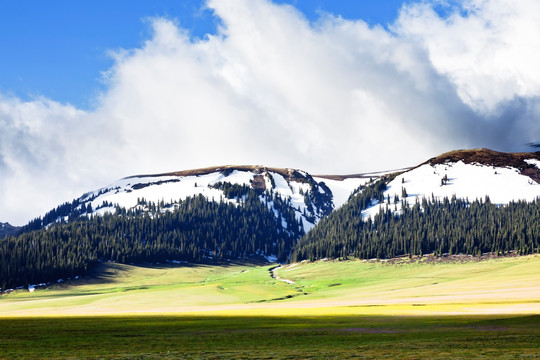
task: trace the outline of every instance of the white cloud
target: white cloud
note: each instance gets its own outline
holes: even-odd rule
[[[230,163],[255,164],[301,168],[316,173],[347,173],[394,168],[416,164],[441,152],[456,148],[483,146],[512,150],[514,145],[539,140],[539,90],[538,72],[532,65],[539,55],[540,36],[535,32],[537,24],[529,20],[536,4],[514,6],[498,0],[466,2],[467,16],[461,8],[442,20],[427,2],[406,7],[390,32],[380,27],[370,27],[363,21],[348,21],[327,14],[313,25],[291,6],[280,6],[261,0],[236,0],[232,1],[209,1],[208,5],[221,20],[222,26],[217,35],[193,42],[187,33],[169,19],[153,18],[154,35],[141,48],[115,52],[115,65],[107,72],[108,90],[101,96],[96,111],[86,112],[44,98],[25,103],[13,98],[0,98],[0,220],[20,224],[58,204],[121,177],[137,173],[151,173]]]
[[[455,84],[463,101],[479,111],[486,113],[493,111],[503,102],[513,100],[515,96],[522,97],[537,96],[540,92],[540,9],[540,3],[536,0],[466,0],[444,19],[438,16],[430,3],[413,4],[405,8],[394,27],[401,36],[417,39],[419,45],[427,49],[431,61],[436,70],[446,76]]]
[[[62,201],[71,200],[74,188],[81,192],[82,186],[94,185],[93,181],[85,181],[97,175],[103,175],[100,170],[95,168],[92,163],[101,157],[93,148],[104,139],[100,130],[93,128],[87,120],[88,114],[68,105],[64,105],[45,99],[39,99],[29,102],[22,102],[17,99],[0,97],[0,152],[1,156],[0,167],[0,216],[16,223],[22,223],[30,217],[40,215],[35,210],[41,211],[48,209]]]

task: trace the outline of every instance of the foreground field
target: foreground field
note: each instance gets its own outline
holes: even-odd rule
[[[452,358],[467,359],[531,359],[540,357],[540,316],[515,317],[487,316],[412,317],[319,316],[311,317],[278,316],[274,317],[186,316],[167,317],[145,316],[125,317],[99,317],[3,319],[0,329],[0,359],[80,358],[85,359],[283,359],[444,359]]]
[[[404,259],[385,261],[331,261],[307,262],[278,267],[274,265],[234,264],[218,266],[176,264],[133,266],[110,263],[103,264],[87,277],[29,291],[19,290],[0,296],[0,359],[40,359],[44,358],[89,359],[370,359],[445,359],[449,358],[500,359],[540,359],[540,255],[477,260],[467,257]]]
[[[140,314],[160,314],[204,312],[219,315],[437,315],[464,314],[540,314],[540,255],[518,257],[504,257],[478,261],[474,258],[455,257],[442,260],[426,256],[420,259],[383,261],[322,261],[314,263],[301,263],[283,266],[272,271],[272,265],[230,264],[226,266],[184,265],[167,264],[143,267],[109,263],[103,264],[90,276],[78,280],[68,281],[31,292],[20,290],[0,296],[0,316]]]

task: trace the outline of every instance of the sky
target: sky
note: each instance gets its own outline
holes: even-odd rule
[[[413,166],[445,151],[463,148],[486,147],[501,151],[531,151],[540,140],[540,4],[535,0],[421,0],[367,0],[361,1],[317,0],[214,0],[111,1],[29,0],[0,2],[0,221],[20,225],[62,203],[128,175],[173,171],[222,164],[259,164],[302,169],[315,174],[347,174]]]

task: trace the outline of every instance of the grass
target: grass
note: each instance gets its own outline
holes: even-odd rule
[[[77,280],[69,281],[30,293],[26,291],[20,291],[0,297],[0,314],[7,315],[74,313],[111,313],[147,311],[167,311],[166,307],[179,308],[255,302],[276,297],[285,297],[295,291],[282,282],[276,281],[269,276],[268,267],[245,264],[233,264],[225,266],[187,265],[175,265],[137,266],[108,263],[100,266],[93,275]]]
[[[322,261],[284,266],[275,271],[279,278],[294,281],[292,285],[272,278],[269,271],[271,265],[231,264],[225,266],[179,265],[134,266],[110,263],[102,264],[92,275],[30,292],[23,290],[0,296],[0,316],[131,314],[162,314],[196,312],[233,315],[424,315],[459,314],[536,314],[540,313],[540,254],[520,257],[506,257],[480,261],[474,261],[466,257],[456,257],[444,262],[436,262],[430,257],[412,261],[406,259],[385,262],[371,261]]]
[[[265,359],[445,359],[449,358],[500,359],[531,359],[540,357],[540,316],[512,317],[491,316],[413,317],[319,316],[311,317],[283,316],[262,317],[236,316],[131,316],[125,317],[27,318],[15,319],[3,319],[0,329],[0,358],[9,359],[75,358],[84,359]]]
[[[472,307],[484,304],[491,304],[499,306],[524,304],[540,312],[540,255],[524,257],[505,257],[479,261],[469,257],[454,257],[447,261],[442,262],[432,257],[411,260],[407,259],[395,260],[387,262],[333,261],[293,264],[277,270],[278,277],[294,281],[298,287],[311,295],[302,299],[314,302],[327,302],[363,305],[406,305],[414,304],[448,306],[459,304]]]
[[[442,262],[430,257],[384,261],[324,261],[287,265],[273,271],[280,279],[271,278],[271,266],[240,263],[221,266],[179,265],[132,266],[111,263],[103,264],[91,275],[29,292],[23,289],[0,297],[0,359],[37,359],[48,358],[77,359],[316,359],[451,359],[531,359],[540,357],[540,254],[520,257],[505,257],[479,261],[466,257],[453,257]]]

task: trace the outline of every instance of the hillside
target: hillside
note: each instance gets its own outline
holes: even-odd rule
[[[512,168],[518,170],[520,174],[527,176],[538,183],[540,180],[540,152],[530,153],[504,153],[482,148],[483,149],[460,150],[448,152],[430,159],[426,163],[432,165],[462,162],[466,164],[475,164],[503,168]]]
[[[20,229],[20,227],[16,227],[11,225],[8,223],[1,223],[0,221],[0,239],[5,237],[8,236],[13,236],[17,234]]]
[[[530,202],[540,197],[540,152],[532,153],[503,153],[485,149],[466,150],[452,151],[430,159],[417,167],[401,173],[388,183],[384,192],[385,202],[375,201],[372,205],[363,211],[363,216],[373,216],[388,205],[392,210],[395,206],[400,211],[403,198],[411,206],[424,198],[441,200],[455,196],[459,199],[466,199],[472,201],[489,197],[490,201],[496,204],[507,204],[512,201],[524,200]]]
[[[295,261],[306,259],[314,260],[328,257],[333,258],[353,256],[361,258],[388,258],[404,255],[420,255],[428,253],[445,254],[465,254],[476,255],[488,252],[501,253],[513,252],[528,253],[540,251],[540,184],[528,175],[535,178],[540,170],[540,153],[506,154],[483,149],[450,152],[429,160],[413,169],[384,177],[374,184],[363,187],[342,207],[325,218],[299,241],[291,257]]]
[[[352,177],[342,180],[319,180],[300,170],[268,168],[257,166],[226,166],[162,174],[132,176],[120,180],[104,188],[87,193],[72,202],[61,205],[22,228],[20,236],[0,243],[0,289],[6,289],[22,285],[54,281],[83,274],[101,262],[110,261],[125,263],[137,263],[173,260],[197,263],[212,263],[257,257],[271,261],[286,262],[296,241],[332,210],[346,201],[352,190],[370,179]]]
[[[540,186],[535,179],[540,168],[540,153],[509,154],[483,149],[450,152],[429,160],[419,166],[396,173],[385,172],[370,174],[313,176],[301,170],[247,166],[223,166],[159,174],[130,176],[61,205],[22,228],[19,237],[8,237],[0,243],[0,287],[4,289],[82,275],[102,262],[147,263],[175,260],[196,263],[215,263],[255,258],[281,262],[335,258],[389,258],[403,255],[508,253],[531,254],[540,250]]]
[[[270,168],[259,166],[235,166],[229,165],[157,174],[129,176],[98,190],[89,192],[70,203],[63,204],[30,224],[27,229],[38,229],[60,220],[68,220],[83,215],[114,213],[117,207],[128,210],[148,211],[148,203],[160,204],[162,211],[171,211],[178,207],[179,201],[200,195],[212,201],[240,204],[242,197],[236,196],[232,188],[256,191],[262,200],[279,217],[279,210],[274,206],[273,197],[278,195],[295,213],[295,218],[301,222],[305,231],[311,229],[319,220],[344,203],[353,190],[370,179],[359,176],[349,176],[345,179],[334,180],[314,177],[304,171],[292,169]]]

